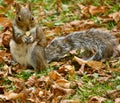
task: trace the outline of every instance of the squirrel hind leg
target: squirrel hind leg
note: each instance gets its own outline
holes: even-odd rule
[[[36,70],[39,71],[49,66],[47,66],[47,61],[44,54],[44,48],[39,46],[36,46],[34,49],[34,51],[32,51],[31,62],[32,67]]]

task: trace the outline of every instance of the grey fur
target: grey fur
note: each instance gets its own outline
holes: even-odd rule
[[[58,60],[64,57],[65,54],[72,50],[77,49],[81,49],[94,50],[96,51],[95,55],[94,55],[88,59],[93,60],[102,60],[100,59],[108,57],[112,55],[115,50],[117,44],[115,40],[115,37],[113,36],[108,32],[96,29],[91,29],[89,30],[77,32],[72,33],[66,36],[58,37],[52,40],[50,44],[46,47],[46,54],[48,62],[50,62],[54,60]]]

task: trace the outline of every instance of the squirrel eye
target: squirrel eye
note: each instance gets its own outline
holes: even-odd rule
[[[21,17],[19,15],[18,17],[18,21],[21,21]]]
[[[34,18],[34,17],[32,17],[31,19],[33,22]]]

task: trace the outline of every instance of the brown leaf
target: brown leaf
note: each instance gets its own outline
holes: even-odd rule
[[[58,62],[54,61],[56,62],[51,62],[49,65],[51,66],[58,67],[66,63],[64,62]]]
[[[60,35],[62,31],[62,28],[60,26],[58,27],[59,26],[55,27],[54,32],[58,35]]]
[[[74,31],[78,31],[82,30],[89,29],[92,27],[97,27],[97,26],[93,20],[88,19],[86,20],[76,20],[69,23],[70,24],[70,28],[72,28],[72,31],[70,32]],[[64,25],[64,27],[65,27],[65,26]]]
[[[52,99],[51,103],[59,103],[60,101],[63,97],[64,96],[59,96],[52,98]]]
[[[120,73],[120,68],[115,68],[111,69],[111,70],[115,72]]]
[[[116,98],[115,101],[115,103],[120,103],[120,98]]]
[[[83,19],[84,18],[88,18],[89,16],[89,6],[85,6],[81,4],[77,4],[78,6],[79,7],[80,7]]]
[[[61,102],[59,103],[80,103],[80,101],[78,100],[61,100]]]
[[[74,66],[68,64],[64,64],[66,65],[62,65],[59,69],[58,72],[62,73],[65,72],[72,74],[74,74],[75,70]]]
[[[112,76],[107,76],[105,77],[100,77],[96,80],[100,83],[103,83],[109,80],[109,78],[110,80]]]
[[[1,46],[4,42],[4,45],[8,47],[9,46],[9,42],[12,37],[12,32],[11,34],[12,30],[11,29],[12,25],[11,21],[7,18],[3,17],[0,17],[0,26],[3,27],[3,31],[0,32],[0,44]]]
[[[57,84],[62,87],[65,88],[70,88],[70,84],[71,86],[70,82],[65,79],[58,79],[57,81],[56,79],[56,84]]]
[[[43,91],[39,91],[39,95],[41,98],[44,94],[44,92]]]
[[[64,75],[69,74],[69,79],[74,79],[75,73],[75,69],[73,65],[67,64],[65,64],[61,66],[58,71],[59,73],[63,73]]]
[[[0,50],[0,63],[3,63],[8,61],[6,60],[11,60],[11,54],[6,52],[6,49],[2,50]]]
[[[0,94],[4,94],[5,92],[5,87],[4,86],[0,86]]]
[[[58,86],[60,85],[55,84],[53,85],[52,86],[51,91],[54,95],[55,97],[58,96],[70,95],[74,93],[75,91],[72,89],[68,89]]]
[[[49,77],[54,80],[57,80],[63,78],[57,71],[53,71],[49,73]]]
[[[70,33],[74,31],[74,29],[70,23],[67,23],[62,26],[62,31],[66,34]]]
[[[13,4],[14,0],[2,0],[8,5]]]
[[[97,96],[94,96],[90,98],[88,102],[89,103],[101,103],[105,102],[106,98],[101,97]]]
[[[81,64],[81,66],[78,72],[77,72],[79,75],[83,75],[84,73],[84,68],[87,61],[86,61],[75,56],[74,56],[73,60],[76,61],[80,66]]]
[[[118,21],[117,24],[117,28],[120,28],[120,21]],[[119,37],[118,39],[120,39]]]
[[[113,18],[109,16],[101,16],[103,17],[98,17],[96,18],[100,21],[102,21],[102,23],[107,23],[114,20],[113,19]]]
[[[104,6],[98,6],[98,7],[90,5],[89,8],[89,13],[93,16],[97,14],[101,14],[105,13],[108,9],[108,7]]]
[[[98,70],[104,68],[106,65],[101,62],[97,61],[88,61],[86,64],[90,67],[96,70]]]
[[[25,84],[30,87],[34,86],[37,80],[37,77],[35,76],[31,76],[27,81]]]
[[[5,27],[3,28],[10,27],[11,27],[12,23],[11,22],[8,18],[2,17],[0,17],[0,26]]]
[[[0,57],[2,57],[2,58],[7,55],[6,51],[4,50],[0,50]]]
[[[38,96],[42,99],[48,100],[46,99],[51,95],[50,92],[49,92],[45,90],[39,90]]]
[[[3,57],[0,56],[0,63],[3,63],[4,62]]]
[[[89,16],[89,14],[93,16],[99,14],[104,14],[108,9],[108,7],[106,6],[92,6],[94,5],[83,6],[82,4],[78,4],[79,8],[80,6],[81,12],[83,15],[82,17],[84,18],[88,18]]]
[[[110,98],[112,99],[119,98],[120,98],[120,90],[111,90],[113,91],[108,91],[106,95]]]
[[[0,72],[0,77],[4,77],[5,72],[1,71]]]
[[[19,92],[23,90],[25,88],[25,84],[23,80],[20,78],[8,77],[9,80],[14,82],[14,86],[16,87],[16,91],[14,92]]]
[[[87,61],[79,58],[75,56],[74,56],[73,60],[75,61],[80,65],[88,63],[87,62]]]
[[[15,93],[11,91],[8,92],[4,95],[0,95],[1,100],[2,99],[9,100],[14,100],[20,98],[24,97],[23,96],[23,93]]]
[[[72,50],[71,49],[70,54],[74,55],[72,54],[76,55],[75,54],[77,55],[77,50]]]
[[[109,15],[112,19],[113,17],[113,19],[117,24],[120,20],[120,11],[113,13]]]
[[[52,81],[49,76],[42,76],[41,78],[37,79],[37,81],[35,85],[37,87],[44,88],[48,88],[50,84],[51,86],[52,82]]]
[[[9,43],[12,37],[12,35],[11,31],[7,31],[9,30],[6,31],[3,33],[2,42],[5,47],[9,47]]]
[[[23,97],[23,93],[18,93],[18,94],[13,92],[12,94],[12,92],[7,94],[6,95],[7,98],[5,99],[9,100],[14,99],[14,100],[20,98],[21,98]]]
[[[97,26],[93,20],[92,20],[86,19],[88,20],[81,20],[81,24],[79,26],[80,31],[81,30],[90,29],[91,27],[94,28],[92,27],[96,28]]]
[[[70,25],[75,26],[80,26],[78,25],[82,22],[79,20],[75,20],[71,22],[70,21]]]

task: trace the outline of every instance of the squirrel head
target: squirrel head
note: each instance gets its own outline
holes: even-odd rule
[[[21,4],[17,3],[15,4],[16,12],[15,21],[18,27],[24,31],[28,31],[32,28],[35,27],[36,24],[35,21],[34,17],[31,10],[31,4],[30,3],[26,4]]]

